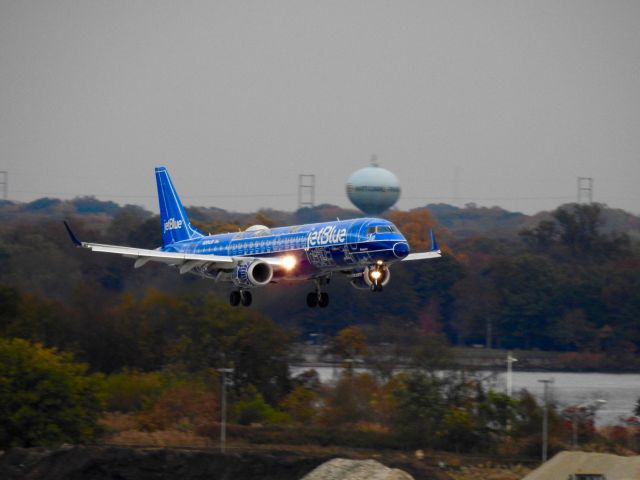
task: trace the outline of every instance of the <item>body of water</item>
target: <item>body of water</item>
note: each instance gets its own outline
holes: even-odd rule
[[[544,386],[539,380],[554,380],[549,385],[549,396],[560,408],[598,400],[606,401],[596,414],[596,424],[600,426],[620,424],[620,417],[631,417],[635,405],[640,397],[640,374],[577,373],[563,372],[521,372],[514,370],[512,375],[513,393],[517,392],[522,389],[526,389],[542,401]],[[497,373],[493,372],[477,372],[478,377],[484,380],[486,385],[497,391],[506,391],[506,372]],[[314,368],[318,373],[322,382],[329,383],[337,380],[342,372],[341,368],[323,366]],[[290,370],[293,376],[311,368],[301,365],[293,365]],[[355,371],[365,371],[360,368]]]

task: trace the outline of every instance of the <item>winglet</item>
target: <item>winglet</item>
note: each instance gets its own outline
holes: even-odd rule
[[[433,229],[430,230],[431,246],[431,251],[435,251],[439,252],[440,250],[439,246],[434,233],[433,230]]]
[[[67,221],[63,221],[63,222],[72,242],[73,242],[75,246],[80,247],[82,246],[82,242],[79,241],[71,229]]]

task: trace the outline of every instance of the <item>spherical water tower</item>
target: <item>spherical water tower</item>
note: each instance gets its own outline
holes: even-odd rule
[[[354,205],[366,214],[377,216],[395,204],[400,196],[400,185],[397,177],[391,172],[379,166],[375,155],[371,161],[371,165],[355,172],[348,178],[346,189],[348,197]]]

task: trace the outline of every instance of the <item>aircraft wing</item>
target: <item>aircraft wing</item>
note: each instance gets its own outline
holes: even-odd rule
[[[137,268],[141,267],[150,261],[155,261],[178,266],[180,269],[180,273],[186,273],[197,267],[208,265],[214,268],[223,269],[229,269],[233,268],[242,260],[249,260],[254,257],[240,257],[190,253],[174,252],[167,252],[159,250],[142,249],[131,247],[84,242],[79,241],[65,220],[64,224],[73,243],[78,247],[86,248],[92,251],[115,254],[130,258],[137,259],[133,266]],[[277,268],[285,268],[285,261],[280,257],[255,257]]]
[[[430,231],[431,243],[431,250],[427,252],[423,252],[411,253],[405,257],[402,261],[409,261],[430,259],[434,258],[438,258],[442,256],[438,243],[432,230]]]
[[[406,261],[423,260],[427,259],[438,258],[442,256],[440,250],[436,251],[432,251],[415,253],[411,253],[405,257],[402,261]]]

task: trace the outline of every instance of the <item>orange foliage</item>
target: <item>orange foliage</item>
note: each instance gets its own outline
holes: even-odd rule
[[[148,411],[141,414],[138,419],[141,428],[152,431],[157,430],[164,430],[174,427],[189,429],[217,421],[218,409],[218,400],[216,394],[194,385],[185,384],[175,387],[163,393]]]
[[[421,208],[408,211],[392,211],[389,215],[389,220],[394,223],[408,240],[412,250],[417,252],[422,251],[427,251],[431,248],[430,231],[433,228],[435,233],[436,221],[427,208]],[[438,229],[438,234],[442,233],[442,229]]]

